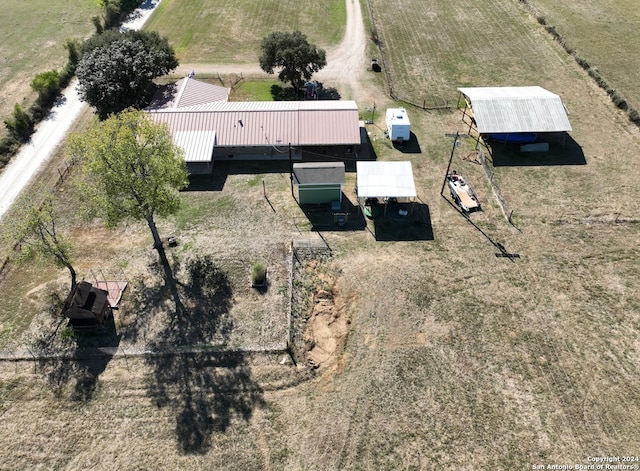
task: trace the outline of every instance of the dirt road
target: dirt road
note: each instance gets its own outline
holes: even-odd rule
[[[9,208],[29,181],[63,139],[84,105],[78,98],[74,82],[64,91],[60,104],[53,109],[49,118],[39,124],[31,140],[12,161],[0,176],[0,218]],[[367,103],[375,99],[373,90],[363,88],[361,79],[367,68],[366,50],[367,42],[361,9],[358,0],[346,0],[347,17],[345,34],[340,44],[327,51],[327,66],[314,76],[327,87],[334,87],[339,91],[343,99],[352,99]],[[183,64],[175,71],[179,75],[186,75],[192,70],[197,73],[216,74],[242,73],[246,75],[267,75],[255,64],[200,64]],[[148,0],[123,24],[122,29],[140,29],[161,0]]]
[[[352,99],[369,103],[372,91],[362,88],[362,79],[368,65],[368,60],[366,56],[367,41],[361,8],[358,0],[345,0],[347,16],[345,32],[341,42],[337,46],[327,49],[327,66],[314,75],[314,78],[324,83],[325,87],[334,87],[340,92],[343,99]],[[260,76],[269,77],[269,75],[262,71],[257,63],[241,64],[189,63],[179,65],[175,73],[180,76],[185,76],[193,70],[196,74],[242,74],[246,76]]]
[[[38,124],[35,131],[30,140],[12,160],[0,176],[0,219],[11,206],[44,162],[46,162],[56,148],[62,141],[83,107],[88,105],[81,102],[76,91],[77,80],[74,80],[63,92],[58,105],[53,108],[48,118]],[[140,29],[161,0],[146,0],[130,17],[122,26],[127,29]]]

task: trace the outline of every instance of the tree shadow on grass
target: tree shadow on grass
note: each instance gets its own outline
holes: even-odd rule
[[[69,398],[74,401],[87,402],[93,398],[99,383],[99,377],[105,370],[114,355],[118,350],[121,337],[116,331],[112,316],[101,331],[90,333],[80,333],[74,334],[66,328],[58,336],[58,329],[51,334],[41,337],[36,341],[34,355],[38,356],[37,368],[47,381],[56,398],[63,398],[70,387]],[[67,321],[63,319],[57,328]]]
[[[148,393],[157,407],[169,407],[176,415],[175,435],[180,450],[184,453],[204,454],[209,450],[212,433],[225,433],[235,415],[244,420],[250,420],[254,407],[263,405],[262,390],[252,377],[245,353],[224,351],[226,341],[233,326],[229,313],[232,303],[232,291],[231,284],[226,274],[218,268],[210,257],[198,257],[185,263],[183,268],[174,266],[174,273],[182,273],[183,281],[175,279],[165,279],[165,288],[153,296],[153,290],[147,289],[141,295],[147,298],[143,301],[148,307],[173,306],[166,316],[162,327],[147,344],[147,348],[151,353],[144,358],[152,371],[148,379]]]
[[[296,92],[293,87],[283,87],[279,85],[275,84],[271,86],[271,94],[274,101],[292,101],[297,100]]]

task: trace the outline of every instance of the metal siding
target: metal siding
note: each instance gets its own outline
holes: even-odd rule
[[[345,166],[343,162],[309,162],[307,163],[293,163],[293,169],[294,177],[297,183],[302,185],[313,184],[328,184],[345,183]]]
[[[335,185],[302,185],[298,187],[298,196],[300,204],[319,204],[330,203],[333,201],[337,201],[341,200],[341,185],[337,184]]]
[[[185,82],[181,94],[177,98],[175,105],[176,108],[186,107],[210,102],[227,101],[230,92],[229,88],[222,87],[188,78],[184,78]]]
[[[184,158],[186,162],[210,162],[212,158],[216,135],[215,131],[178,131],[173,136],[174,143],[184,150]]]
[[[360,143],[360,131],[358,110],[304,110],[299,112],[300,120],[299,145],[355,145]]]
[[[234,110],[230,109],[215,112],[179,111],[154,111],[149,113],[154,121],[167,123],[172,134],[181,131],[216,131],[217,145],[224,146],[249,146],[270,145],[274,146],[299,145],[354,145],[360,143],[360,128],[357,110],[299,110],[294,108],[277,110],[259,110],[247,108]]]

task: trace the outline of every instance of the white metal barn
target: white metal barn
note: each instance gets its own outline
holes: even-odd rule
[[[386,112],[386,124],[390,140],[395,141],[410,141],[410,122],[405,108],[389,108]]]

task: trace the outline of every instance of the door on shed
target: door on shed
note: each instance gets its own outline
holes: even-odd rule
[[[333,201],[341,201],[342,192],[340,183],[333,185],[299,185],[298,190],[298,198],[300,204],[319,204],[330,203]]]

